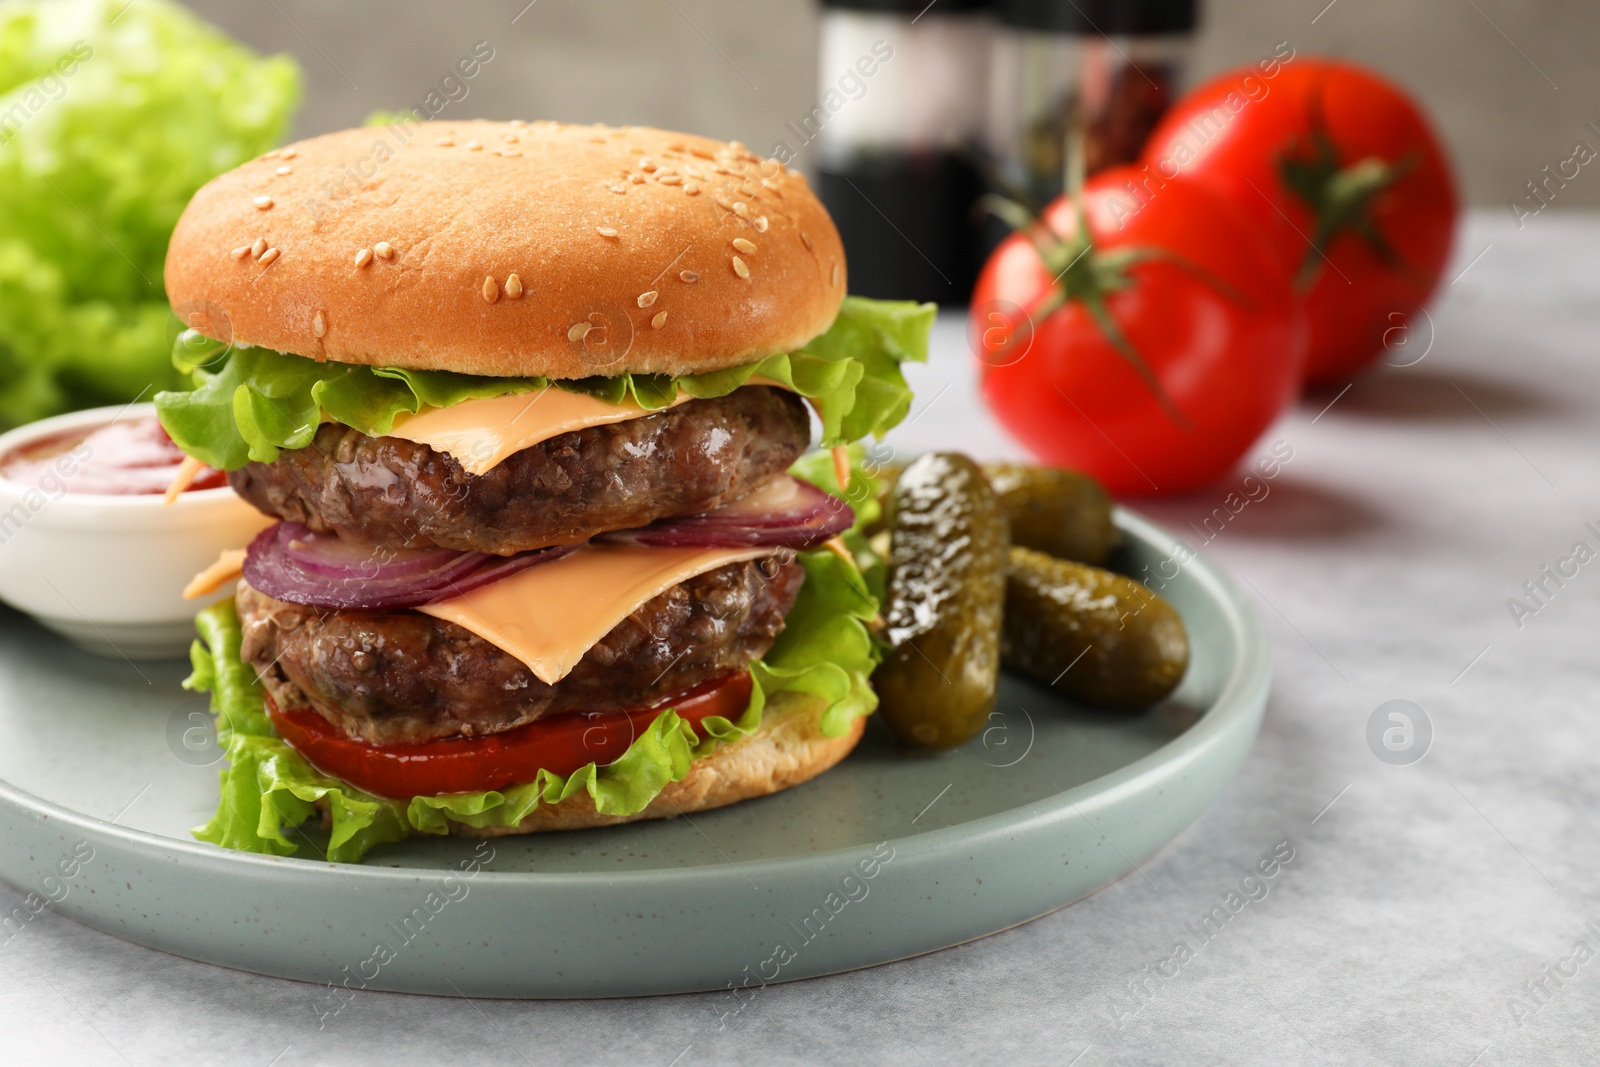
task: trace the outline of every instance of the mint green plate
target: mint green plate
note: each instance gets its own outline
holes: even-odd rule
[[[1131,872],[1201,814],[1236,774],[1257,732],[1269,685],[1268,649],[1260,619],[1232,582],[1202,559],[1191,559],[1164,590],[1188,623],[1193,665],[1172,701],[1132,718],[1078,709],[1044,687],[1007,677],[990,728],[962,751],[934,757],[903,754],[876,720],[858,750],[836,770],[787,793],[692,817],[599,830],[501,839],[418,839],[376,850],[360,867],[233,853],[195,842],[186,831],[207,819],[215,803],[217,753],[205,727],[204,699],[181,692],[184,664],[137,664],[89,656],[16,614],[0,609],[0,878],[80,922],[134,942],[228,967],[332,985],[320,1009],[334,1014],[348,997],[338,987],[504,997],[593,997],[722,990],[876,965],[977,939],[1060,908]],[[1122,512],[1132,574],[1190,554],[1152,524]]]

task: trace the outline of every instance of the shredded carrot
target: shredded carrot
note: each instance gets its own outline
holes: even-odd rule
[[[192,578],[183,591],[184,599],[191,600],[213,593],[225,584],[242,576],[242,565],[246,556],[246,549],[227,549],[222,552],[217,560]]]
[[[852,554],[840,537],[834,536],[823,543],[821,547],[827,549],[847,562],[854,568],[857,564]]]
[[[176,501],[182,492],[190,487],[204,466],[202,461],[191,456],[186,455],[165,494],[165,504],[170,505]]]
[[[832,454],[834,470],[841,493],[847,493],[850,485],[851,473],[848,446],[840,446],[832,448]]]

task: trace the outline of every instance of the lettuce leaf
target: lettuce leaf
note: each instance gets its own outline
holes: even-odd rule
[[[189,332],[179,338],[173,361],[192,375],[193,390],[158,393],[155,399],[164,427],[181,448],[219,470],[233,470],[249,462],[272,462],[281,450],[308,446],[324,415],[373,436],[390,432],[397,418],[430,407],[448,407],[469,399],[515,394],[547,387],[544,378],[505,378],[328,363],[257,348],[232,349]],[[643,374],[555,381],[556,386],[617,404],[629,399],[652,411],[670,405],[680,390],[698,399],[725,396],[757,375],[783,383],[814,402],[822,422],[822,447],[831,447],[886,432],[904,418],[912,397],[899,364],[926,359],[927,341],[936,310],[933,305],[868,300],[847,297],[833,326],[798,352],[774,355],[736,368],[679,377]]]
[[[820,709],[822,732],[837,737],[877,705],[868,680],[881,655],[865,624],[877,614],[877,604],[850,565],[828,551],[800,554],[808,576],[777,644],[751,669],[755,683],[750,704],[737,721],[715,716],[702,722],[701,734],[668,709],[614,763],[603,767],[590,764],[565,777],[541,769],[530,782],[499,791],[393,800],[371,795],[320,772],[276,736],[264,709],[263,693],[252,668],[242,661],[240,624],[231,598],[200,612],[186,688],[209,692],[226,763],[220,774],[220,804],[211,821],[193,831],[195,838],[228,848],[279,856],[298,855],[301,846],[284,833],[315,815],[319,801],[326,806],[331,833],[325,858],[332,862],[357,862],[374,846],[416,834],[445,834],[451,820],[480,828],[514,826],[542,803],[553,804],[585,791],[602,814],[629,815],[644,809],[668,784],[685,778],[693,761],[758,729],[766,712],[781,703]]]
[[[166,0],[10,0],[0,5],[0,368],[0,429],[74,407],[129,401],[154,389],[176,388],[182,380],[167,360],[175,320],[164,297],[162,274],[169,234],[190,198],[206,181],[280,143],[301,92],[298,68],[290,57],[263,58]]]
[[[848,446],[850,480],[848,488],[839,487],[831,452],[819,450],[803,455],[789,470],[792,475],[848,502],[855,513],[855,523],[840,536],[855,561],[861,580],[869,595],[881,604],[885,600],[887,580],[887,563],[870,545],[867,533],[881,518],[884,510],[880,487],[876,476],[882,465],[860,442]]]

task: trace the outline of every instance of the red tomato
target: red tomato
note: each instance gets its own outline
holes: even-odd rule
[[[1008,238],[985,265],[974,294],[972,319],[985,399],[1007,429],[1044,461],[1089,472],[1118,494],[1173,493],[1206,484],[1224,475],[1297,393],[1304,349],[1303,317],[1291,293],[1288,275],[1245,213],[1201,188],[1184,182],[1148,182],[1135,167],[1104,170],[1088,181],[1082,195],[1093,247],[1054,281],[1062,266],[1047,266],[1039,250],[1021,233]],[[1081,297],[1099,288],[1110,317],[1159,383],[1159,392],[1112,340]],[[1064,197],[1047,208],[1043,220],[1068,246],[1059,253],[1071,259],[1078,233],[1075,207]],[[1118,268],[1118,257],[1135,256],[1140,248],[1157,255]],[[1070,301],[1051,314],[1045,302],[1060,298],[1064,286]],[[1034,320],[1030,333],[1018,307]]]
[[[564,714],[480,738],[452,738],[382,747],[349,738],[312,709],[281,709],[267,696],[266,712],[283,740],[320,770],[372,794],[396,798],[494,790],[532,781],[540,768],[565,776],[593,761],[604,766],[621,757],[633,740],[669,707],[693,727],[714,715],[736,720],[748,707],[753,682],[748,671],[714,680],[668,702],[632,712]]]
[[[1310,334],[1307,377],[1313,384],[1342,381],[1380,352],[1386,330],[1405,325],[1434,291],[1450,253],[1459,205],[1449,165],[1423,114],[1399,88],[1347,62],[1302,58],[1264,68],[1277,70],[1270,79],[1259,68],[1244,68],[1222,75],[1181,100],[1152,135],[1142,160],[1147,172],[1196,182],[1247,210],[1268,233],[1282,261],[1298,274],[1297,286],[1306,296]]]

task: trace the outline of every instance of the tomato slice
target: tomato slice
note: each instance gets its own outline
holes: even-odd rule
[[[566,713],[485,737],[443,739],[391,745],[373,745],[348,737],[311,709],[280,709],[268,694],[265,708],[281,738],[323,772],[372,794],[394,798],[497,790],[532,781],[540,768],[564,776],[592,762],[605,766],[621,757],[636,738],[670,707],[694,728],[713,715],[736,720],[748,706],[753,684],[748,670],[704,683],[682,695],[636,711]]]

